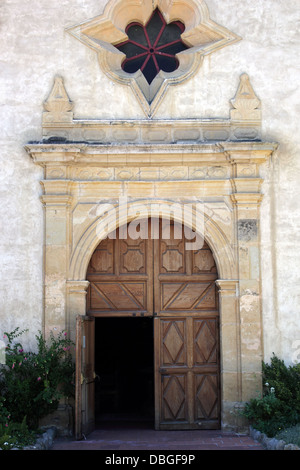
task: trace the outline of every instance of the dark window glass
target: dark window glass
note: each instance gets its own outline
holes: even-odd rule
[[[123,70],[128,73],[134,73],[142,67],[145,61],[146,60],[142,57],[138,58],[134,58],[133,60],[127,61],[124,63],[123,64]]]
[[[185,28],[182,22],[175,22],[174,23],[170,23],[163,31],[160,38],[158,43],[158,47],[163,46],[171,42],[176,38],[176,39],[181,37],[180,36],[184,30]]]
[[[135,23],[133,23],[127,27],[126,32],[128,35],[128,30],[132,42],[135,42],[147,48],[148,48],[148,43],[145,35],[144,28],[144,27],[139,24]]]
[[[127,58],[133,58],[141,54],[147,54],[147,51],[141,47],[136,45],[132,43],[125,43],[125,44],[117,48],[124,53],[125,53]]]
[[[167,72],[171,72],[177,69],[178,65],[178,62],[176,58],[174,57],[161,56],[157,56],[157,61],[160,68],[161,69]]]
[[[134,73],[140,69],[148,82],[150,84],[159,72],[161,70],[168,72],[176,70],[179,64],[175,55],[189,47],[182,41],[181,36],[185,28],[183,24],[179,21],[174,22],[167,24],[159,9],[156,9],[145,26],[135,22],[128,25],[126,29],[128,40],[114,46],[126,55],[122,65],[123,70],[129,73]]]

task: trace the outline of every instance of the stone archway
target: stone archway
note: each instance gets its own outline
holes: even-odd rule
[[[241,381],[242,374],[241,365],[239,359],[240,355],[239,346],[241,332],[239,320],[238,288],[239,282],[237,278],[238,262],[234,250],[234,244],[229,240],[217,221],[213,218],[208,207],[202,214],[204,218],[203,226],[205,237],[214,255],[220,278],[216,282],[219,293],[220,331],[220,359],[221,407],[221,422],[223,427],[236,428],[237,416],[232,415],[232,409],[239,404],[242,394]],[[74,249],[70,264],[70,274],[74,278],[67,281],[68,293],[69,321],[71,330],[75,320],[75,315],[86,315],[86,296],[89,282],[85,280],[87,267],[96,247],[107,235],[107,228],[116,229],[126,221],[135,220],[123,213],[117,224],[113,225],[116,220],[116,208],[111,206],[111,213],[108,212],[105,224],[101,224],[101,218],[97,218],[88,225],[78,239],[81,240]],[[141,218],[148,218],[150,213],[154,217],[160,217],[170,218],[171,209],[174,203],[167,200],[153,203],[153,201],[138,200],[128,203],[128,212],[138,213]],[[192,204],[189,209],[190,216],[195,215]],[[189,228],[196,232],[196,228],[192,223]],[[98,213],[93,206],[92,213]],[[178,216],[177,221],[183,222]],[[193,219],[187,216],[187,221]],[[184,204],[179,205],[182,209]]]
[[[103,210],[100,203],[93,205],[89,210],[89,225],[85,226],[84,229],[80,235],[78,244],[75,246],[70,259],[70,268],[69,272],[70,280],[74,279],[85,279],[86,272],[89,261],[96,247],[101,240],[105,239],[108,233],[112,232],[120,226],[137,218],[137,213],[139,218],[160,217],[167,219],[171,219],[180,223],[182,222],[194,232],[198,232],[208,243],[214,254],[218,268],[220,278],[225,279],[237,279],[236,261],[234,251],[234,246],[226,233],[212,216],[213,210],[207,205],[201,202],[193,203],[176,202],[169,200],[150,200],[140,199],[132,201],[125,200],[125,206],[123,210],[121,205],[105,204]],[[97,216],[98,208],[106,213],[104,217]]]

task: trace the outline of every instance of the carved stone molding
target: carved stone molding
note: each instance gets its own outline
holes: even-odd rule
[[[88,143],[101,144],[101,146],[122,145],[127,144],[128,146],[153,145],[157,147],[168,144],[185,145],[189,144],[193,145],[201,143],[219,142],[227,152],[228,160],[234,164],[243,163],[249,159],[249,151],[243,141],[251,141],[255,142],[261,140],[261,118],[260,111],[253,108],[257,102],[247,74],[241,74],[237,95],[231,102],[235,104],[236,109],[229,111],[229,118],[194,119],[177,119],[169,120],[165,119],[125,120],[121,119],[113,120],[90,120],[74,119],[72,110],[74,105],[68,96],[62,77],[55,77],[53,86],[48,99],[44,104],[43,123],[43,141],[49,143],[58,143],[71,142],[82,148]],[[72,146],[68,145],[67,153],[71,158]],[[235,142],[240,142],[240,148],[231,146]],[[52,169],[58,171],[60,168]]]
[[[122,174],[125,168],[163,167],[178,167],[186,166],[198,169],[198,177],[188,179],[217,179],[224,176],[224,169],[220,175],[220,168],[231,168],[227,158],[227,153],[223,146],[218,143],[210,144],[201,143],[189,144],[136,145],[132,146],[126,144],[117,146],[94,144],[29,143],[25,148],[36,164],[53,169],[54,163],[63,167],[80,167],[83,178],[77,179],[90,179],[87,175],[90,171],[83,168],[91,167],[93,172],[95,168],[120,168],[118,180],[130,180],[133,173]],[[270,155],[276,148],[276,144],[267,142],[248,142],[248,153],[246,165],[250,162],[258,160],[262,163],[266,161]],[[219,171],[215,170],[214,178],[207,178],[205,174],[199,178],[199,171],[205,165],[216,165]],[[258,182],[257,178],[235,178],[236,186],[243,182],[247,186]],[[150,179],[163,180],[157,173]],[[172,171],[163,169],[161,175],[165,171]],[[98,177],[99,182],[104,178]],[[140,180],[137,176],[134,180]]]

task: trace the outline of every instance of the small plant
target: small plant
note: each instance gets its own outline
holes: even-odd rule
[[[73,343],[67,337],[66,333],[62,332],[55,336],[51,334],[47,343],[41,333],[36,336],[37,352],[26,352],[20,342],[15,340],[25,332],[17,328],[12,332],[4,335],[7,340],[6,353],[6,364],[1,368],[0,383],[0,394],[5,400],[5,407],[10,413],[11,420],[16,423],[22,423],[25,416],[27,416],[29,428],[37,428],[39,419],[57,409],[59,401],[62,397],[69,397],[73,395],[74,391],[73,377],[74,371],[74,366],[70,349]]]
[[[36,434],[28,428],[26,421],[26,416],[21,423],[17,423],[11,422],[5,425],[0,424],[0,449],[5,450],[10,450],[13,448],[22,449],[26,446],[33,445],[36,439]]]
[[[0,449],[5,450],[10,450],[15,447],[16,441],[15,443],[15,439],[13,437],[6,433],[1,435],[1,428],[0,430]]]
[[[264,433],[269,437],[273,437],[282,430],[295,425],[300,421],[300,369],[299,364],[287,367],[282,360],[273,355],[270,365],[263,363],[263,373],[264,389],[262,397],[250,400],[245,406],[243,413],[248,419],[254,428]]]
[[[295,426],[282,430],[275,435],[276,439],[281,440],[283,440],[288,443],[294,444],[300,447],[300,424],[295,425]]]

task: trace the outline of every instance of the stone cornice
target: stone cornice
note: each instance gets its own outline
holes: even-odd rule
[[[211,164],[220,164],[238,162],[251,163],[263,163],[277,147],[277,143],[251,142],[237,142],[195,143],[131,144],[125,143],[121,144],[113,143],[109,145],[97,143],[81,143],[77,142],[49,143],[37,142],[28,144],[25,148],[35,163],[43,166],[52,165],[78,165],[106,167],[129,166],[152,166],[189,165],[210,163]]]

